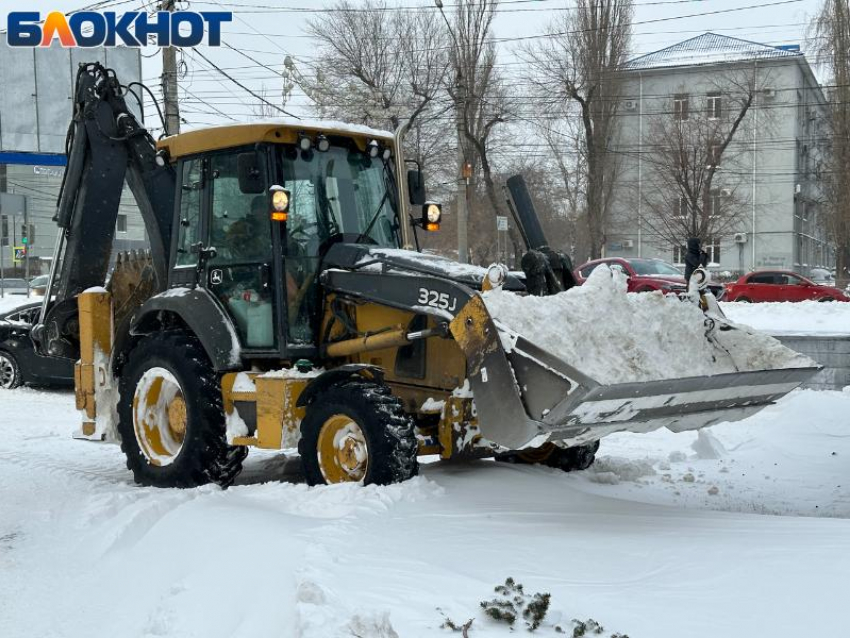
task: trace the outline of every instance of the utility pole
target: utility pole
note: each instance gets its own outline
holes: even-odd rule
[[[455,111],[457,136],[458,140],[457,155],[458,176],[455,202],[458,228],[457,232],[458,258],[459,263],[468,263],[468,212],[469,182],[470,178],[465,150],[467,145],[465,136],[464,121],[467,97],[460,62],[461,53],[456,36],[444,11],[442,0],[434,0],[436,6],[443,18],[453,42],[456,66],[455,91],[464,90],[463,97],[455,98]],[[463,192],[460,188],[463,183]]]
[[[166,135],[174,135],[180,133],[180,118],[178,100],[177,73],[177,52],[173,46],[163,48],[161,86],[164,105]],[[175,0],[162,0],[161,10],[171,12],[175,10],[174,4]]]
[[[458,170],[459,176],[456,201],[458,232],[458,263],[468,264],[468,220],[469,186],[471,171],[466,159],[465,148],[465,137],[462,127],[461,114],[457,113],[458,143]]]

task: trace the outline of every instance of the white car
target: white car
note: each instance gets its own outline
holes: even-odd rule
[[[830,271],[824,268],[811,268],[809,275],[809,279],[813,282],[819,285],[830,286],[834,286],[835,282],[834,278]]]

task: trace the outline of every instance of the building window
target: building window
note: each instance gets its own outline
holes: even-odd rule
[[[702,247],[707,252],[709,257],[709,265],[719,265],[721,257],[721,247],[719,238],[714,238]]]
[[[702,244],[702,250],[708,254],[708,262],[710,266],[716,266],[720,264],[721,253],[720,238],[714,238]],[[683,245],[674,246],[673,247],[673,263],[677,265],[681,265],[685,263],[685,258],[687,254],[687,247]]]
[[[676,217],[680,219],[685,219],[689,217],[690,207],[687,199],[683,195],[679,195],[677,204],[674,212]]]
[[[717,143],[710,143],[708,149],[708,163],[709,167],[720,168],[720,163],[722,152],[722,145]]]
[[[0,246],[9,246],[9,220],[8,216],[4,216],[0,217]]]
[[[118,214],[117,219],[116,228],[117,232],[122,233],[127,233],[127,214]]]
[[[707,107],[708,119],[713,120],[717,120],[721,118],[722,114],[722,99],[719,93],[710,93],[707,98]]]
[[[716,218],[720,216],[721,212],[721,195],[719,189],[712,189],[708,199],[708,214],[710,218]]]
[[[674,118],[679,121],[683,121],[688,120],[689,104],[689,96],[686,94],[679,94],[674,96],[673,101],[673,110]]]

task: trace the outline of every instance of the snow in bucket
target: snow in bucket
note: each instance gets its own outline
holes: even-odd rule
[[[498,289],[483,293],[487,307],[501,331],[516,333],[544,348],[602,384],[609,384],[700,376],[769,369],[807,367],[815,365],[810,359],[785,347],[777,340],[747,327],[728,322],[731,330],[713,330],[714,343],[706,337],[706,315],[695,303],[659,293],[628,293],[626,276],[603,265],[595,269],[583,285],[555,295],[544,297],[524,296]]]

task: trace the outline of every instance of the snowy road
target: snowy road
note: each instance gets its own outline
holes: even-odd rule
[[[572,619],[592,617],[606,626],[605,637],[618,630],[634,638],[842,636],[850,622],[846,596],[850,550],[850,394],[798,392],[741,425],[715,427],[711,436],[661,434],[613,436],[603,442],[600,461],[592,471],[570,475],[547,469],[482,462],[455,465],[431,464],[412,482],[383,488],[348,486],[310,488],[298,483],[297,462],[253,451],[239,485],[230,489],[158,490],[133,486],[118,447],[71,440],[76,421],[72,393],[21,389],[0,394],[0,637],[179,637],[409,637],[449,635],[437,606],[458,623],[476,616],[469,637],[509,636],[511,631],[484,618],[478,605],[509,575],[530,590],[552,592],[552,609],[538,635],[554,636],[556,623],[571,633]]]

